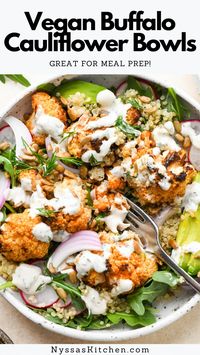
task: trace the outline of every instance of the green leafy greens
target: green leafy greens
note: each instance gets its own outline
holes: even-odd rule
[[[23,75],[19,74],[0,74],[0,81],[5,84],[6,82],[6,78],[8,78],[13,81],[18,83],[26,87],[29,87],[31,84],[30,83]]]
[[[180,121],[182,120],[190,117],[190,113],[182,101],[177,95],[174,89],[172,88],[168,88],[167,94],[166,96],[167,106],[167,110],[170,112],[175,112],[178,120]]]
[[[151,99],[155,99],[155,97],[154,92],[152,88],[152,83],[151,85],[145,82],[141,82],[141,81],[135,79],[134,77],[130,76],[129,76],[127,81],[128,85],[127,89],[133,89],[137,91],[139,95],[144,96],[150,97]]]
[[[134,138],[138,136],[140,133],[141,128],[138,126],[132,126],[127,123],[123,120],[122,116],[119,116],[116,121],[115,126],[116,127],[119,129],[130,138]]]

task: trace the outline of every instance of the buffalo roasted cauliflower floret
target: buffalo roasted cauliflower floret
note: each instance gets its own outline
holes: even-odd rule
[[[48,253],[49,243],[45,243],[40,241],[35,238],[32,232],[33,227],[42,221],[40,216],[33,218],[30,217],[29,213],[26,209],[23,213],[14,214],[10,214],[6,220],[6,222],[2,224],[0,231],[0,252],[9,260],[17,262],[21,262],[26,261],[32,259],[41,259]]]

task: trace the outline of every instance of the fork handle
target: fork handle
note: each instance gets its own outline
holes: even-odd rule
[[[173,260],[168,254],[163,251],[165,250],[159,250],[159,255],[166,263],[167,264],[177,273],[182,276],[185,280],[196,292],[200,294],[200,283],[198,282],[192,277],[184,270],[176,264]]]

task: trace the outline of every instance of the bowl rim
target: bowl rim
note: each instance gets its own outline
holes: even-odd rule
[[[59,334],[69,337],[81,340],[94,341],[102,341],[107,342],[129,340],[150,334],[159,330],[169,325],[180,318],[191,310],[196,305],[200,302],[200,295],[194,294],[189,301],[173,312],[164,318],[151,325],[142,328],[126,330],[122,332],[120,329],[115,329],[111,331],[104,331],[94,330],[88,331],[84,331],[62,326],[49,321],[31,310],[16,297],[13,291],[6,290],[0,293],[3,297],[19,311],[23,315],[35,323],[47,329]],[[39,82],[26,89],[16,96],[13,100],[9,100],[9,102],[0,109],[0,120],[4,116],[21,100],[26,96],[37,89],[37,86],[42,83]],[[173,85],[175,87],[176,93],[197,110],[200,112],[200,104],[187,93]],[[69,78],[69,80],[80,77],[87,76],[98,77],[98,74],[73,75],[64,75],[52,75],[45,83],[52,82],[65,78]],[[133,74],[133,76],[154,82],[166,88],[171,86],[166,80],[154,80],[153,75]],[[115,75],[103,74],[101,76],[113,76]],[[126,74],[118,74],[124,77]]]

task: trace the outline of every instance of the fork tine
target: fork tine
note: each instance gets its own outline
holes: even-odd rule
[[[130,200],[131,199],[126,198],[126,199],[128,203],[132,209],[131,212],[133,212],[134,211],[136,215],[137,212],[137,220],[138,218],[141,222],[145,222],[146,220],[144,213],[137,205]]]

